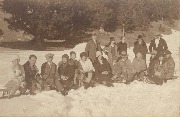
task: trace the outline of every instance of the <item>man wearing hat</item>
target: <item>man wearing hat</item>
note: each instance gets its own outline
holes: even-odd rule
[[[161,34],[157,34],[154,39],[150,42],[149,51],[152,52],[154,50],[158,51],[157,52],[158,55],[160,52],[165,52],[168,48],[166,41],[163,39],[162,40],[162,35]]]
[[[47,88],[48,87],[51,89],[55,89],[59,92],[62,92],[64,90],[61,83],[59,81],[60,78],[57,70],[57,65],[51,61],[53,61],[53,58],[54,54],[50,53],[45,55],[47,62],[43,63],[41,67],[41,75],[45,82]]]
[[[165,53],[165,59],[166,69],[167,67],[166,71],[166,75],[165,79],[170,79],[174,76],[175,68],[175,64],[174,60],[171,56],[172,53],[168,50],[166,50]]]
[[[124,51],[122,51],[120,56],[121,58],[122,59],[118,61],[113,67],[113,73],[115,76],[114,75],[113,79],[117,79],[117,78],[121,80],[125,79],[123,80],[127,81],[125,82],[128,83],[132,80],[133,76],[134,75],[132,71],[133,71],[131,62],[128,58],[128,54]]]
[[[74,67],[71,65],[70,66],[69,60],[69,56],[66,54],[65,53],[62,57],[62,61],[58,68],[58,72],[60,77],[60,81],[65,89],[67,91],[69,91],[72,87],[73,89],[73,80],[75,73]]]
[[[142,54],[142,58],[146,61],[146,55],[148,51],[147,46],[144,40],[142,35],[139,35],[137,41],[135,41],[133,51],[135,55],[135,57],[137,53],[141,53]]]
[[[91,60],[93,64],[96,60],[96,52],[98,51],[102,51],[100,44],[97,40],[97,34],[95,31],[92,36],[92,40],[88,41],[85,48],[85,51],[88,57],[91,59]]]

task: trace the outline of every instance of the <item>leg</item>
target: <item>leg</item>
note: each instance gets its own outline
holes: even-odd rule
[[[56,88],[57,91],[60,92],[64,90],[63,86],[58,79],[55,79],[54,81]]]

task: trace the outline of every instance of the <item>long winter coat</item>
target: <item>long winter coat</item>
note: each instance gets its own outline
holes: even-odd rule
[[[112,48],[110,44],[109,46],[104,48],[103,51],[105,51],[103,52],[108,51],[108,61],[112,67],[113,63],[113,62],[117,60],[119,56],[117,45],[113,46],[115,47],[115,54],[113,57]]]
[[[102,81],[111,82],[112,72],[111,66],[110,65],[106,59],[104,58],[102,58],[102,65],[99,61],[99,60],[96,61],[94,67],[95,65],[95,79],[98,81],[96,82],[102,83]],[[106,71],[110,72],[106,75],[107,74],[103,74],[101,73],[105,71]]]
[[[161,61],[157,60],[154,67],[154,75],[158,77],[158,78],[165,79],[166,75],[167,67],[167,63],[166,65],[164,59],[161,63],[159,62]]]
[[[90,40],[89,42],[88,40],[85,50],[86,53],[93,63],[96,61],[96,52],[98,51],[102,51],[99,41],[98,43],[98,40],[96,44],[93,40]]]
[[[159,41],[158,47],[157,45],[156,47],[155,40],[155,39],[152,40],[149,47],[149,51],[152,52],[154,50],[156,50],[158,54],[161,52],[165,52],[168,48],[167,44],[165,40],[161,38]]]
[[[119,42],[117,45],[117,50],[119,54],[120,55],[122,51],[125,51],[127,54],[127,43],[125,43]]]
[[[135,57],[132,63],[133,72],[138,73],[146,70],[146,63],[144,59],[139,60],[136,58]]]
[[[140,43],[137,41],[134,43],[134,47],[133,51],[135,55],[139,52],[141,53],[144,60],[146,60],[146,55],[148,51],[146,43],[143,41],[142,44],[138,44]]]

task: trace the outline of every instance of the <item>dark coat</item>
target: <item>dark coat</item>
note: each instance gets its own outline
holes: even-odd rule
[[[119,42],[117,45],[117,50],[119,54],[120,55],[122,51],[125,51],[127,54],[127,43],[125,43]]]
[[[165,40],[161,38],[159,41],[159,43],[157,47],[156,48],[155,39],[152,40],[149,47],[149,51],[152,52],[154,50],[156,50],[158,54],[161,52],[165,52],[168,48],[167,44]]]
[[[77,60],[69,59],[69,65],[71,65],[72,66],[75,73],[76,74],[78,74],[78,61]]]
[[[98,51],[102,51],[99,41],[98,43],[98,40],[96,44],[93,40],[90,40],[89,42],[88,40],[85,50],[86,53],[93,63],[96,61],[96,52]]]
[[[35,65],[31,67],[29,61],[28,61],[22,66],[24,66],[25,74],[25,80],[27,84],[27,88],[30,89],[35,81],[36,84],[37,83],[41,80],[40,74],[38,73],[39,71],[36,65]]]
[[[154,68],[155,64],[158,59],[158,57],[152,58],[151,56],[149,65],[148,70],[148,74],[154,74]]]
[[[61,78],[62,74],[63,76],[68,77],[68,80],[73,80],[73,79],[75,72],[73,66],[72,67],[69,63],[63,64],[64,63],[60,64],[60,66],[58,68],[58,73]]]
[[[139,44],[137,40],[134,44],[134,48],[133,51],[135,55],[139,52],[141,53],[144,60],[146,60],[146,55],[148,51],[146,43],[143,41],[142,44]]]
[[[165,63],[167,68],[166,71],[166,77],[164,78],[168,79],[172,77],[173,75],[174,77],[175,67],[175,63],[173,58],[171,57],[167,58],[169,59],[165,59]]]
[[[110,65],[106,59],[104,58],[102,58],[102,62],[103,64],[100,63],[99,60],[96,61],[94,67],[95,65],[95,79],[100,83],[102,83],[102,81],[111,82],[112,72],[111,66]],[[106,71],[110,72],[106,75],[101,73],[105,71]]]

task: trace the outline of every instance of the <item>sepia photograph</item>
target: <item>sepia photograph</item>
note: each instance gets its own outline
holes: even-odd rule
[[[0,117],[180,117],[180,0],[0,0]]]

